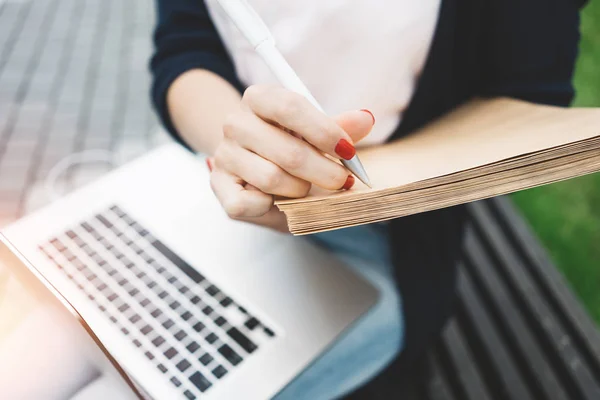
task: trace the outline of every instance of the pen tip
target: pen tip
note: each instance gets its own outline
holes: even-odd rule
[[[356,174],[356,175],[361,182],[362,182],[368,187],[372,189],[372,185],[370,180],[366,174],[366,173],[363,169],[362,173]]]
[[[370,179],[369,179],[365,170],[357,156],[356,155],[350,160],[346,161],[342,159],[342,163],[363,183],[370,188],[373,188]]]

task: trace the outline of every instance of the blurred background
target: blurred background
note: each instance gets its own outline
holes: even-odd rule
[[[44,204],[61,194],[92,180],[113,168],[169,139],[161,131],[150,107],[148,92],[150,80],[147,64],[151,51],[151,32],[154,19],[153,0],[0,0],[0,228]],[[513,198],[595,320],[600,323],[600,185],[600,173],[579,179],[515,194]],[[591,1],[583,11],[581,51],[575,81],[578,92],[576,106],[600,106],[600,1]],[[4,314],[0,303],[0,315],[20,315],[12,310]],[[80,157],[91,161],[84,164],[78,163]],[[3,282],[0,270],[0,296]]]
[[[514,194],[512,197],[552,257],[556,265],[565,276],[586,307],[591,316],[600,324],[600,173]],[[600,107],[600,0],[591,0],[582,13],[580,55],[577,65],[575,79],[577,95],[574,105],[582,106]]]

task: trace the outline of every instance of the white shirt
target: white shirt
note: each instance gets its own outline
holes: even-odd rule
[[[248,0],[269,27],[281,52],[326,112],[331,116],[350,110],[367,108],[374,113],[377,122],[372,132],[362,141],[360,145],[381,143],[390,137],[400,122],[404,111],[408,105],[427,57],[437,23],[441,0]],[[278,83],[268,68],[229,19],[215,0],[206,0],[207,6],[219,33],[234,62],[238,76],[245,85]]]

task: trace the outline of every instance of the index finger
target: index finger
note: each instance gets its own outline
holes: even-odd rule
[[[256,85],[248,88],[244,94],[243,101],[257,116],[269,122],[273,122],[296,133],[318,149],[334,157],[349,160],[354,157],[356,152],[351,137],[331,118],[316,108],[304,97],[299,94],[277,86],[268,86]]]

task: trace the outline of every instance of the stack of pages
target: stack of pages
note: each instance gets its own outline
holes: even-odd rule
[[[307,197],[299,199],[280,199],[275,203],[286,215],[291,232],[295,234],[306,234],[386,220],[474,201],[588,174],[600,170],[600,109],[588,108],[558,108],[503,98],[473,101],[410,135],[394,142],[362,151],[359,155],[373,184],[372,190],[359,183],[351,191],[327,192],[314,188]]]

